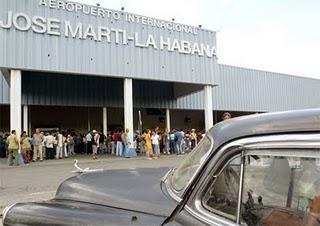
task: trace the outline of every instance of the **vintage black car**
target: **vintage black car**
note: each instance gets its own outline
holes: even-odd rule
[[[163,169],[153,169],[105,171],[78,175],[67,180],[61,184],[54,199],[45,202],[25,203],[18,203],[6,208],[3,215],[4,226],[13,225],[146,225],[276,225],[282,226],[319,225],[320,217],[320,109],[298,111],[264,114],[260,114],[228,120],[218,124],[209,131],[193,152],[187,155],[179,167],[171,170]]]

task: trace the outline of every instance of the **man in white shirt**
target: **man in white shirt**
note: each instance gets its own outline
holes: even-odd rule
[[[56,142],[56,141],[55,137],[50,133],[49,132],[47,136],[45,136],[44,141],[46,149],[46,158],[49,159],[54,159],[54,145]]]
[[[157,156],[161,155],[160,154],[160,150],[159,143],[160,136],[155,132],[153,132],[151,137],[152,143],[153,153]]]
[[[59,158],[61,159],[63,156],[63,137],[62,135],[58,130],[57,135],[57,140],[56,155],[56,159],[60,159]]]

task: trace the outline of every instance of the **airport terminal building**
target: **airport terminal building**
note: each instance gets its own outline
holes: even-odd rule
[[[222,112],[229,111],[234,116],[263,112],[320,107],[320,98],[318,94],[320,87],[320,80],[242,68],[219,64],[217,60],[216,32],[205,29],[157,19],[120,11],[106,9],[98,6],[92,6],[61,0],[1,0],[0,12],[0,131],[8,131],[13,128],[19,133],[23,130],[29,132],[36,127],[70,129],[81,132],[96,129],[106,131],[121,128],[137,129],[141,123],[143,128],[151,128],[155,126],[162,128],[188,128],[207,129],[220,120]]]

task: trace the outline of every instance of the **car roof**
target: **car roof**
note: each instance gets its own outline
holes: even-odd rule
[[[287,133],[310,132],[320,132],[320,108],[316,109],[310,109],[290,111],[270,113],[256,114],[251,115],[247,116],[243,116],[231,119],[221,122],[217,124],[208,131],[209,136],[213,137],[214,143],[214,151],[222,145],[230,141],[240,138],[254,136],[259,135],[282,134]]]

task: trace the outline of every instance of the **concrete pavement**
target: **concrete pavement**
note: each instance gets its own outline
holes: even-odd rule
[[[184,157],[175,155],[167,156],[163,156],[156,160],[150,160],[143,158],[135,158],[129,159],[106,156],[97,160],[93,160],[88,156],[82,155],[78,155],[71,158],[56,160],[48,160],[41,162],[37,162],[22,166],[12,167],[7,166],[7,162],[6,159],[0,159],[0,212],[6,206],[16,202],[22,202],[46,200],[53,198],[60,183],[66,179],[77,174],[71,172],[76,169],[73,167],[74,159],[78,159],[79,161],[78,165],[82,168],[88,167],[93,169],[95,168],[111,170],[120,169],[147,168],[173,167],[178,165]]]

